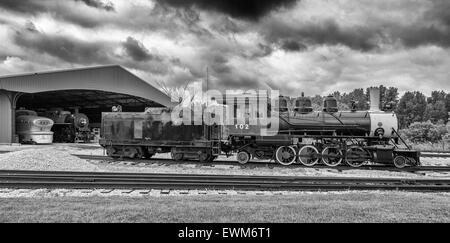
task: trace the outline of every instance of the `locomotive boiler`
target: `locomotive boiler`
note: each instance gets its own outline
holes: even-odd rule
[[[394,130],[398,130],[398,120],[396,114],[390,110],[380,110],[379,95],[380,89],[370,88],[371,106],[369,111],[358,111],[354,109],[350,111],[338,111],[337,101],[332,95],[325,98],[322,111],[313,111],[311,104],[311,100],[302,96],[295,100],[295,108],[291,111],[285,107],[280,114],[280,131],[284,133],[295,134],[299,134],[322,135],[331,133],[336,135],[357,136],[363,136],[376,139],[381,138],[388,139],[392,137],[396,137]]]
[[[337,101],[332,95],[325,98],[322,111],[313,111],[311,99],[302,96],[295,99],[295,105],[292,109],[288,104],[289,98],[281,96],[277,104],[275,115],[278,119],[278,134],[323,136],[328,135],[355,136],[363,136],[369,139],[396,139],[397,136],[394,130],[398,130],[398,122],[397,115],[390,109],[380,110],[380,105],[378,97],[380,98],[379,89],[370,89],[371,95],[371,108],[367,111],[357,111],[355,108],[350,111],[339,111]],[[256,123],[251,124],[250,119],[256,117],[255,113],[251,108],[251,102],[245,101],[240,104],[234,104],[234,117],[245,117],[241,124],[228,127],[230,135],[238,135],[257,136],[265,126],[259,123],[260,119],[255,119]],[[227,110],[227,114],[233,114]]]
[[[40,144],[51,144],[53,141],[53,133],[51,129],[53,125],[53,121],[47,118],[38,116],[35,111],[27,110],[16,110],[16,133],[19,137],[19,143]]]

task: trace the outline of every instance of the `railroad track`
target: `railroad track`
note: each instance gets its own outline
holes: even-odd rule
[[[436,158],[450,158],[450,152],[448,151],[422,151],[421,153],[421,157]]]
[[[317,191],[346,190],[393,190],[416,191],[450,191],[450,179],[419,179],[397,178],[366,178],[344,177],[305,177],[283,176],[247,176],[225,175],[203,175],[181,174],[163,174],[129,173],[83,172],[37,171],[24,171],[0,170],[0,187],[17,189],[44,188],[85,189],[195,189],[199,190],[212,189],[255,190],[310,190]]]
[[[389,166],[383,165],[368,165],[356,168],[348,166],[342,166],[330,167],[323,165],[317,165],[313,167],[308,167],[298,164],[294,164],[289,167],[300,167],[307,168],[324,169],[345,170],[382,170],[389,171],[412,172],[422,172],[426,171],[443,172],[450,172],[450,166],[428,166],[410,167],[406,167],[401,169]],[[107,156],[78,155],[77,155],[73,155],[82,159],[104,161],[111,164],[119,164],[132,166],[140,164],[158,163],[169,164],[177,164],[182,163],[168,158],[158,158],[130,160],[114,159]],[[198,161],[193,160],[187,162],[198,164],[202,166],[228,165],[233,166],[241,166],[246,168],[261,167],[286,168],[286,166],[281,165],[275,162],[259,161],[253,161],[246,164],[242,165],[234,161],[227,161],[217,160],[213,162],[209,163],[202,163]]]

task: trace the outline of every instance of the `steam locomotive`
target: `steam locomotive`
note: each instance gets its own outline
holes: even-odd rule
[[[52,120],[47,118],[38,116],[35,111],[21,109],[16,111],[16,132],[19,137],[19,143],[42,144],[51,144],[53,141],[53,133],[51,129],[54,124]]]
[[[60,108],[53,108],[49,110],[44,112],[43,116],[47,117],[54,121],[54,125],[52,130],[54,133],[54,142],[66,143],[89,142],[92,138],[91,132],[89,126],[89,119],[85,114],[75,111],[74,115],[69,111],[65,111]]]
[[[221,154],[231,155],[236,154],[237,161],[243,165],[253,159],[272,159],[283,165],[299,163],[309,167],[321,163],[333,167],[344,162],[353,167],[358,167],[370,162],[395,165],[400,168],[410,165],[415,166],[420,164],[420,153],[410,149],[397,132],[399,119],[388,105],[381,111],[379,88],[371,89],[371,109],[367,111],[338,111],[336,98],[330,96],[325,99],[322,111],[313,111],[310,99],[303,97],[297,97],[294,109],[290,109],[287,99],[281,98],[270,118],[271,122],[267,122],[264,115],[260,114],[263,109],[251,99],[266,99],[266,97],[256,96],[239,99],[239,97],[227,97],[223,104],[216,104],[224,108],[219,112],[213,108],[211,113],[207,107],[196,120],[197,113],[180,111],[179,113],[167,108],[152,108],[143,113],[102,113],[102,123],[100,144],[106,148],[108,155],[112,157],[149,158],[156,153],[170,152],[174,160],[195,159],[202,161],[211,161]],[[233,120],[232,125],[214,122],[224,118]],[[173,114],[180,114],[175,117],[188,120],[181,123],[175,119]],[[399,140],[404,143],[403,149],[399,144]],[[268,104],[268,111],[272,104]]]

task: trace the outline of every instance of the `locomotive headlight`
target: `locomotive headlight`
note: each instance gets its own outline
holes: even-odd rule
[[[31,122],[36,126],[46,126],[53,125],[51,121],[44,119],[38,119]]]
[[[86,126],[87,124],[87,120],[85,118],[81,118],[79,122],[81,126]]]
[[[375,136],[382,136],[380,137],[384,136],[385,132],[386,131],[382,128],[377,128],[374,133]]]

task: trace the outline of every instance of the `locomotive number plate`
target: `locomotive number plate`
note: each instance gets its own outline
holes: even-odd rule
[[[247,130],[249,129],[249,125],[247,124],[236,124],[235,127],[236,129]]]

